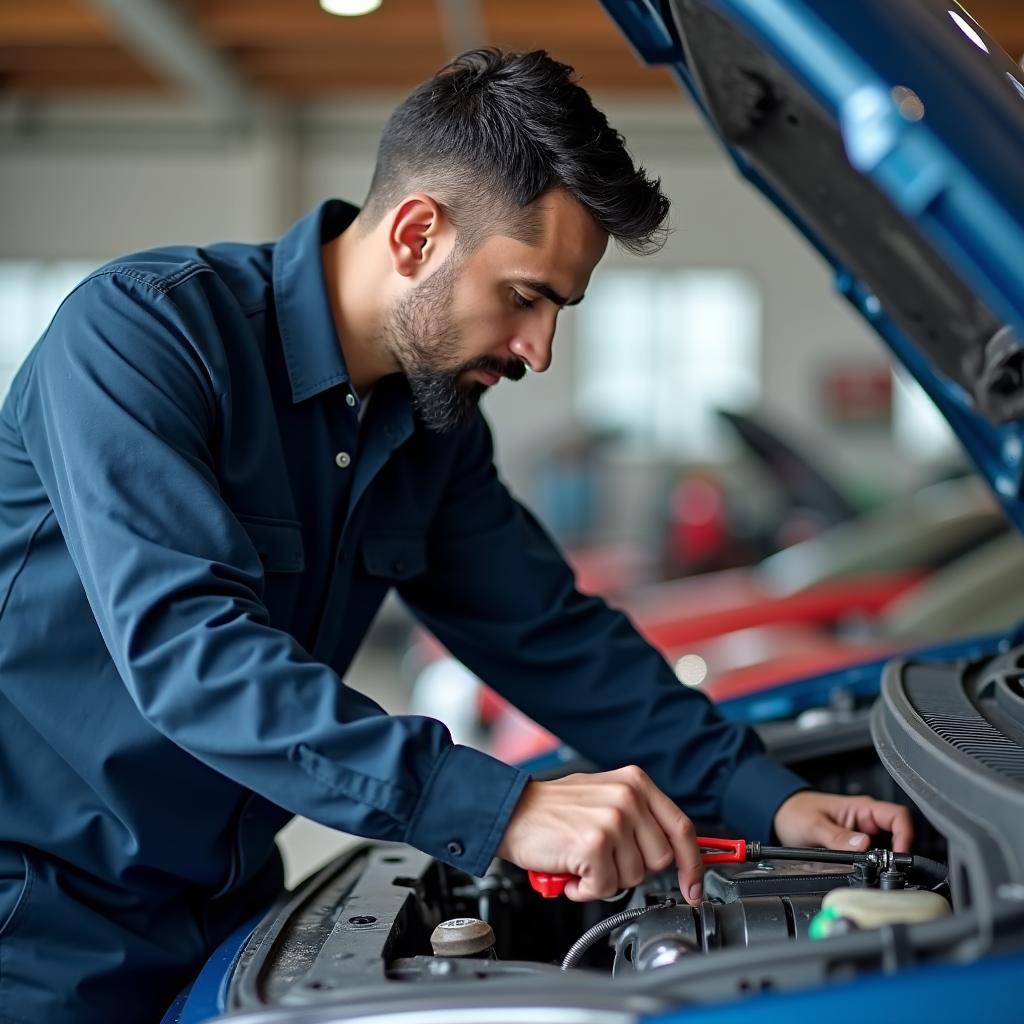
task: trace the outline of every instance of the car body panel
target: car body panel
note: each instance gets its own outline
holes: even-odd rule
[[[1009,954],[951,968],[919,967],[894,976],[863,978],[851,983],[835,984],[798,993],[765,994],[760,997],[729,1005],[701,1008],[687,1008],[676,1012],[641,1018],[651,1024],[790,1024],[825,1019],[831,1024],[862,1024],[867,1015],[887,1021],[917,1020],[925,1010],[921,1003],[923,991],[941,993],[941,1016],[934,1017],[935,1022],[969,1019],[978,1012],[979,993],[985,992],[985,1004],[1008,1011],[1018,1004],[1020,971],[1024,968],[1024,955]]]

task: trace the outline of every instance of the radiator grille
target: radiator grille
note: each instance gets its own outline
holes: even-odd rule
[[[922,719],[936,734],[953,747],[996,773],[1020,783],[1024,783],[1024,749],[1014,740],[998,730],[983,717],[958,686],[951,686],[949,676],[939,679],[928,673],[924,678],[907,678],[906,683],[906,695]]]

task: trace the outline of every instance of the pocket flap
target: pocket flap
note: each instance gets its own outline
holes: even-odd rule
[[[422,574],[426,571],[427,563],[425,539],[421,536],[416,537],[374,537],[365,538],[362,545],[363,563],[368,573],[390,579],[397,580],[409,579]]]
[[[300,525],[296,522],[277,520],[271,520],[248,516],[238,516],[239,520],[251,539],[266,572],[301,572],[304,567],[304,551]]]

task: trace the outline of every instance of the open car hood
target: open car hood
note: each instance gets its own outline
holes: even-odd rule
[[[1024,416],[1024,93],[1024,73],[955,0],[713,0],[601,0],[646,62],[671,66],[740,171],[813,243],[834,269],[836,284],[935,401],[1018,529],[1024,529],[1021,420]]]

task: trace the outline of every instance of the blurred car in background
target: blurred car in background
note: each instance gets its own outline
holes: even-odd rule
[[[760,415],[718,408],[717,413],[739,443],[743,457],[738,468],[712,467],[680,467],[678,479],[668,492],[661,566],[663,578],[673,578],[750,564],[836,524],[856,518],[864,511],[803,451]],[[754,503],[738,501],[737,493],[747,490],[755,474],[767,485]]]

